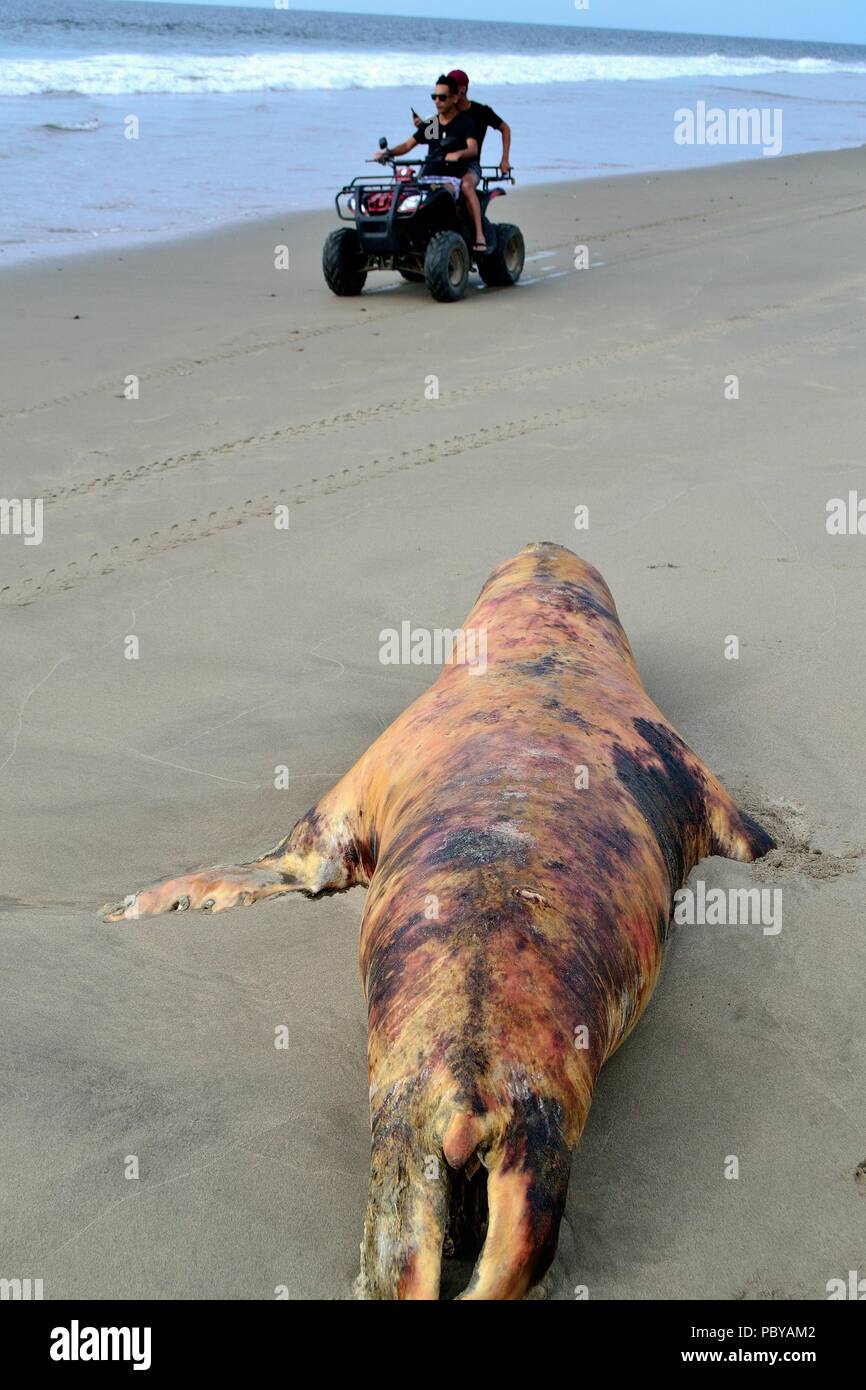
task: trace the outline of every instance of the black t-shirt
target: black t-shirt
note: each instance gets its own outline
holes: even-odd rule
[[[500,130],[503,124],[503,120],[490,106],[483,103],[472,101],[468,109],[464,114],[469,115],[474,121],[479,148],[479,161],[484,139],[488,129]]]
[[[470,161],[466,159],[455,161],[446,161],[444,156],[451,152],[466,148],[468,139],[472,138],[478,141],[476,125],[471,112],[458,112],[447,125],[441,122],[434,116],[427,119],[413,131],[414,140],[429,147],[423,168],[426,174],[451,175],[461,178],[466,172]]]

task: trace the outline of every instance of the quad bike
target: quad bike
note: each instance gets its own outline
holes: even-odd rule
[[[459,180],[445,176],[416,174],[420,162],[391,159],[381,161],[391,165],[391,174],[358,177],[340,191],[335,199],[338,217],[355,225],[330,232],[323,247],[323,274],[330,289],[338,296],[360,295],[370,270],[396,270],[407,281],[424,282],[436,301],[453,302],[463,298],[473,264],[487,286],[510,286],[519,281],[526,253],[522,233],[516,225],[490,222],[486,213],[492,200],[506,195],[504,189],[490,185],[515,180],[491,167],[483,168],[478,191],[488,255],[481,256],[473,251],[474,231],[464,200],[459,195]],[[388,149],[386,137],[381,137],[379,148]]]

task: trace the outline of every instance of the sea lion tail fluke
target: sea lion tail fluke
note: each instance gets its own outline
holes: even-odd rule
[[[481,1157],[488,1170],[487,1192],[488,1220],[487,1236],[471,1280],[461,1300],[519,1300],[543,1277],[554,1257],[567,1193],[570,1168],[570,1149],[558,1125],[557,1107],[533,1096],[521,1113],[513,1116],[501,1143]]]

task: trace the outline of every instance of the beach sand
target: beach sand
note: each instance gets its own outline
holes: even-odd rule
[[[781,850],[755,869],[714,858],[694,872],[711,886],[782,888],[785,920],[778,936],[749,925],[678,927],[647,1017],[604,1071],[579,1152],[548,1296],[606,1298],[825,1298],[826,1280],[866,1269],[866,1195],[853,1176],[864,1155],[863,921],[864,537],[827,535],[826,502],[865,485],[863,421],[865,150],[514,191],[496,213],[523,226],[530,256],[523,285],[445,306],[389,275],[359,300],[335,300],[320,279],[320,242],[336,220],[327,212],[248,224],[204,238],[3,270],[3,496],[45,498],[43,543],[0,537],[2,885],[2,1276],[43,1278],[45,1298],[274,1298],[350,1298],[358,1264],[368,1165],[365,1011],[356,960],[363,893],[122,925],[101,923],[97,907],[174,870],[248,858],[273,844],[434,676],[428,668],[379,664],[379,631],[401,625],[457,627],[491,568],[531,539],[558,540],[596,563],[611,586],[649,692],[697,752],[781,839]],[[574,270],[574,246],[588,246],[593,269]],[[278,502],[290,505],[289,530],[273,525]],[[289,246],[290,269],[274,269],[276,245]],[[589,506],[589,530],[574,530],[577,506]],[[739,400],[724,399],[728,375],[739,377]],[[123,397],[129,375],[140,378],[139,400]],[[739,660],[724,659],[729,635],[740,638]]]

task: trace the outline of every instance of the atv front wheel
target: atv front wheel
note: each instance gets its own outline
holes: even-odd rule
[[[441,231],[432,237],[427,248],[424,265],[424,277],[428,288],[435,299],[441,302],[454,302],[464,298],[470,269],[470,259],[465,240],[455,231]]]
[[[486,285],[490,287],[510,286],[518,281],[523,270],[525,258],[525,246],[523,236],[519,228],[512,224],[495,224],[496,243],[487,256],[479,259],[477,263],[478,272]]]
[[[324,243],[322,258],[322,267],[325,280],[334,294],[342,297],[360,295],[367,278],[365,263],[357,233],[353,228],[343,228],[331,232]]]

